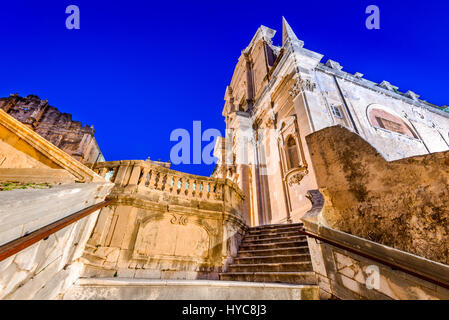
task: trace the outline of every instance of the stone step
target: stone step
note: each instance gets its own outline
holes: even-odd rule
[[[245,235],[245,239],[255,239],[253,240],[262,239],[268,239],[273,238],[288,237],[301,235],[296,231],[289,231],[287,232],[272,233],[256,234],[247,234]]]
[[[315,285],[307,285],[249,282],[197,280],[176,280],[142,279],[110,278],[81,278],[60,298],[66,300],[127,300],[131,299],[136,300],[280,300],[319,300],[319,287]]]
[[[307,244],[307,240],[303,240],[301,241],[293,241],[277,242],[255,243],[250,243],[246,242],[244,243],[240,246],[240,250],[256,250],[269,249],[282,248],[295,247],[299,247],[306,246]]]
[[[229,272],[296,272],[313,271],[312,265],[310,261],[303,261],[305,262],[273,263],[249,264],[233,264],[229,265]]]
[[[283,242],[290,241],[298,241],[307,240],[306,236],[299,235],[295,235],[293,236],[283,237],[279,237],[256,239],[245,237],[242,241],[242,245],[245,244],[269,243]]]
[[[262,243],[260,244],[273,243],[283,242],[294,241],[302,241],[308,239],[304,236],[300,235],[299,236],[279,237],[270,238],[256,239],[251,239],[245,238],[243,239],[241,244],[242,246],[248,244],[257,244]]]
[[[314,285],[316,284],[316,278],[314,272],[230,272],[226,273],[220,273],[220,280],[231,281],[259,282],[264,282],[271,283],[275,282],[280,283],[301,284]]]
[[[260,256],[242,257],[238,257],[234,258],[234,264],[253,264],[276,263],[283,263],[312,261],[309,253],[305,253],[301,254],[277,255]]]
[[[287,226],[289,227],[277,228],[266,228],[262,229],[256,228],[250,228],[248,231],[248,233],[261,233],[280,232],[296,231],[300,230],[303,227],[301,226]]]
[[[251,250],[239,250],[238,253],[237,257],[244,257],[263,256],[272,255],[270,256],[277,255],[283,255],[300,254],[307,253],[309,252],[308,247],[309,246],[304,246],[300,247],[278,248],[273,249]]]
[[[287,228],[299,228],[303,227],[303,223],[295,223],[293,224],[281,224],[265,225],[253,227],[249,228],[249,230],[264,230],[275,229],[277,230]]]

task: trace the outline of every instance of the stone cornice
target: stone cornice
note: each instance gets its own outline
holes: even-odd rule
[[[410,97],[401,95],[401,94],[380,87],[375,83],[366,79],[363,79],[356,76],[340,70],[333,69],[320,63],[315,69],[326,73],[332,75],[336,76],[344,80],[352,82],[358,85],[371,90],[382,93],[388,96],[402,101],[409,104],[413,105],[417,107],[425,108],[427,110],[443,116],[449,118],[449,114],[430,105],[428,103],[421,100],[416,100]]]

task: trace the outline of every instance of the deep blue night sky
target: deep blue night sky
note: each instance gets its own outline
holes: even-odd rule
[[[305,47],[325,55],[322,62],[330,58],[341,63],[347,72],[362,72],[367,79],[378,82],[387,80],[404,92],[411,90],[421,95],[423,99],[438,105],[449,104],[448,76],[449,72],[449,1],[266,1],[154,1],[87,1],[81,0],[59,1],[2,1],[0,5],[1,66],[0,97],[13,93],[38,95],[63,112],[71,113],[74,120],[94,125],[98,142],[107,160],[159,158],[167,162],[173,142],[169,141],[171,130],[178,128],[192,129],[192,121],[201,119],[203,129],[216,128],[224,132],[224,122],[221,114],[225,89],[230,80],[241,51],[247,46],[257,29],[262,24],[277,30],[274,43],[280,46],[282,29],[281,16],[285,16],[298,37],[305,42]],[[365,9],[370,3],[380,7],[381,30],[367,30],[365,26]],[[65,8],[71,4],[79,5],[81,16],[81,30],[67,30]],[[172,168],[198,174],[209,175],[214,166],[198,165],[180,165]]]

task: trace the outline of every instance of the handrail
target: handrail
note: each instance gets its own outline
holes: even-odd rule
[[[308,232],[303,228],[299,229],[300,234],[316,239],[329,244],[333,246],[353,253],[363,257],[377,262],[385,265],[389,267],[409,274],[413,276],[426,281],[437,285],[446,289],[449,289],[449,283],[441,281],[418,272],[412,270],[395,263],[386,260],[360,251],[346,245],[338,243],[333,241],[316,235]]]
[[[0,247],[0,262],[15,254],[29,247],[39,241],[47,238],[51,235],[83,218],[96,211],[112,203],[113,199],[105,199],[105,201],[99,203],[81,210],[75,213],[39,229],[31,233],[1,246]]]

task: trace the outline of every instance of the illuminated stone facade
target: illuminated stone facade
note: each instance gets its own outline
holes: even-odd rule
[[[276,46],[272,42],[275,31],[264,26],[259,28],[247,48],[243,50],[239,58],[231,81],[226,90],[223,112],[227,128],[226,137],[218,142],[215,152],[220,161],[214,175],[218,177],[227,177],[236,182],[246,195],[245,206],[245,219],[250,226],[274,223],[297,222],[311,207],[306,191],[317,189],[316,174],[309,150],[305,141],[306,136],[327,127],[341,125],[356,133],[370,144],[388,161],[449,150],[449,114],[439,107],[418,99],[418,95],[410,91],[402,93],[387,81],[377,84],[363,78],[362,73],[350,74],[344,71],[339,63],[329,60],[324,64],[320,62],[323,55],[304,48],[304,42],[299,40],[286,21],[283,19],[282,46]]]

